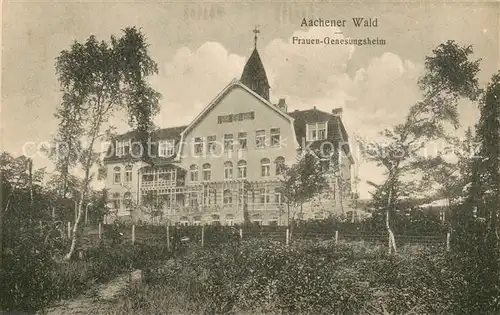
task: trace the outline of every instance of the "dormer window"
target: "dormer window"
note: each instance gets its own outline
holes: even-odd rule
[[[321,122],[317,123],[307,124],[306,129],[307,129],[307,133],[306,140],[308,141],[325,140],[327,137],[327,123],[325,122]]]
[[[175,151],[175,140],[163,140],[159,142],[159,150],[158,155],[161,157],[170,157],[174,155]]]
[[[130,151],[131,141],[132,140],[126,140],[124,141],[117,141],[116,144],[116,156],[121,156],[128,155]]]

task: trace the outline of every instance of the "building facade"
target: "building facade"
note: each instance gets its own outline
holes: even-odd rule
[[[330,180],[330,189],[305,205],[300,216],[304,218],[323,218],[333,213],[345,212],[343,198],[346,206],[351,195],[351,166],[354,162],[350,155],[348,137],[341,119],[341,110],[336,109],[329,113],[315,109],[289,111],[284,98],[274,104],[270,102],[269,85],[264,67],[256,47],[245,65],[240,80],[233,80],[186,126],[161,129],[152,132],[145,149],[143,142],[137,142],[137,134],[133,131],[115,137],[104,161],[107,172],[106,185],[111,206],[119,217],[128,218],[133,221],[154,221],[160,223],[192,225],[218,223],[225,225],[240,224],[246,219],[262,225],[285,225],[288,220],[284,201],[278,191],[285,164],[289,166],[296,162],[300,152],[311,149],[331,152],[320,157]]]

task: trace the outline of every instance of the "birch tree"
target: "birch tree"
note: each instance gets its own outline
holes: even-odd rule
[[[123,30],[123,35],[119,38],[112,36],[109,42],[96,40],[95,36],[90,36],[84,43],[74,42],[70,48],[61,52],[56,61],[56,69],[62,92],[62,102],[57,112],[61,120],[72,126],[68,129],[73,130],[75,139],[79,140],[82,145],[78,161],[84,174],[79,196],[77,216],[74,226],[70,249],[65,258],[71,259],[75,251],[80,235],[81,223],[84,212],[83,204],[88,196],[90,184],[94,177],[91,169],[99,159],[99,153],[95,148],[99,141],[104,139],[109,133],[110,127],[108,121],[117,111],[122,111],[128,114],[130,125],[136,128],[145,140],[152,126],[151,117],[159,111],[159,101],[160,95],[150,87],[146,77],[158,73],[157,64],[150,58],[145,36],[134,27]]]
[[[476,100],[480,92],[476,76],[479,70],[479,60],[473,61],[468,60],[474,51],[471,46],[461,47],[453,41],[449,41],[438,46],[433,52],[433,56],[425,57],[425,72],[418,82],[423,94],[423,99],[412,106],[403,122],[391,128],[381,131],[382,141],[363,141],[363,152],[369,160],[384,168],[386,177],[375,193],[376,208],[385,212],[385,223],[388,234],[389,252],[396,252],[397,248],[393,231],[391,225],[391,215],[395,210],[402,195],[407,192],[408,176],[415,175],[415,168],[413,164],[418,158],[428,142],[435,140],[449,138],[446,129],[448,125],[458,129],[458,99],[463,98]]]

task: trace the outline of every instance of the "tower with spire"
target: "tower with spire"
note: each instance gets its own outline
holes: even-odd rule
[[[256,93],[265,99],[269,101],[269,90],[270,88],[266,73],[257,49],[257,43],[258,35],[260,32],[257,27],[253,30],[254,36],[254,49],[243,70],[242,75],[240,81]]]

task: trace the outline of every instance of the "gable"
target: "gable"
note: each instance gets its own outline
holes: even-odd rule
[[[257,109],[259,110],[266,107],[269,109],[269,114],[280,116],[292,123],[293,119],[285,113],[280,110],[274,105],[269,102],[237,80],[233,80],[230,84],[223,89],[208,105],[186,128],[182,133],[182,137],[187,134],[211,112],[222,103],[229,103],[233,105],[228,108],[223,108],[222,111],[227,113],[224,115],[232,115],[251,112]]]

